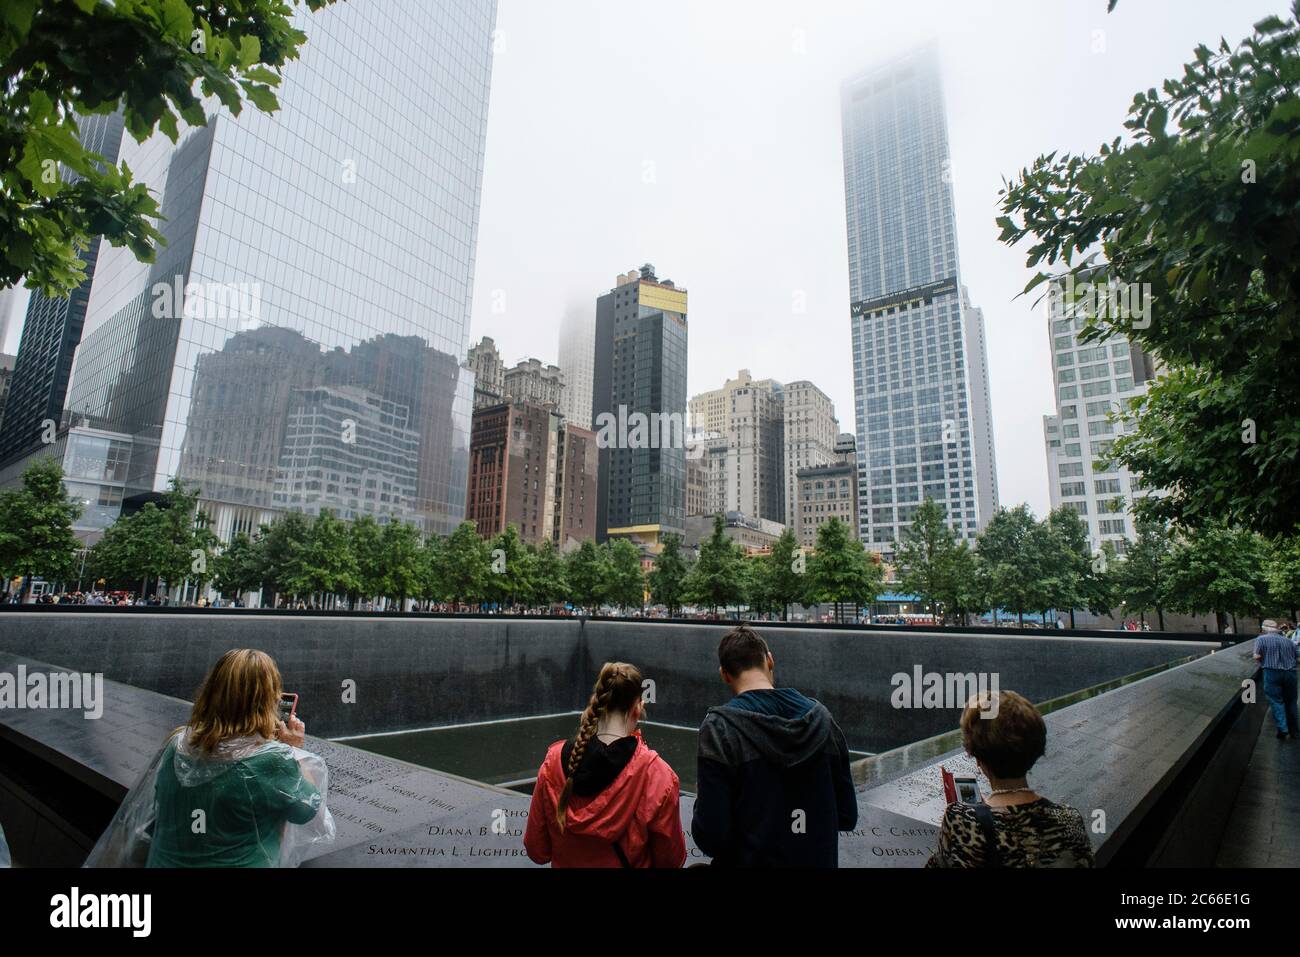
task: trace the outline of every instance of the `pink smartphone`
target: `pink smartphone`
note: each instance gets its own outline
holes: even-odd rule
[[[290,719],[296,715],[296,708],[298,701],[298,695],[294,693],[282,693],[279,704],[279,717],[287,726]]]

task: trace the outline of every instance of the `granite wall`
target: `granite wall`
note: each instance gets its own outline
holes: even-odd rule
[[[728,698],[717,672],[716,646],[728,626],[581,619],[380,617],[50,612],[0,614],[0,650],[103,675],[112,680],[189,701],[211,664],[230,647],[256,647],[276,658],[288,689],[300,694],[300,710],[312,734],[331,737],[572,711],[583,708],[601,662],[613,660],[633,661],[654,684],[654,720],[696,727],[709,707]],[[855,749],[878,752],[954,728],[957,711],[891,707],[892,676],[922,671],[996,674],[1000,686],[1041,701],[1212,649],[1203,641],[1110,637],[769,627],[759,626],[776,658],[779,684],[795,686],[828,704]]]

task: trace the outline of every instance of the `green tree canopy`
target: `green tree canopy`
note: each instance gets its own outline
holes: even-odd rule
[[[568,554],[566,561],[566,574],[570,586],[572,600],[575,605],[593,612],[607,599],[609,574],[609,552],[589,540],[583,540],[578,547]]]
[[[1045,598],[1049,608],[1069,612],[1071,628],[1075,626],[1075,608],[1084,608],[1098,615],[1109,612],[1114,602],[1111,568],[1114,562],[1114,550],[1096,555],[1092,554],[1087,525],[1076,510],[1068,506],[1061,506],[1051,512],[1045,522],[1051,537],[1049,558],[1046,565],[1047,583]]]
[[[918,595],[933,612],[946,594],[952,592],[946,577],[953,572],[951,557],[956,545],[956,534],[947,521],[945,508],[927,497],[913,515],[911,523],[905,531],[896,553],[896,564],[900,567],[899,584],[907,592]]]
[[[534,590],[533,577],[533,557],[520,536],[518,529],[513,523],[509,523],[504,530],[493,538],[488,546],[490,553],[490,574],[487,579],[487,597],[503,605],[511,606],[528,600]]]
[[[720,513],[714,516],[712,532],[700,544],[697,557],[685,580],[685,597],[690,604],[707,606],[714,613],[718,608],[742,602],[745,597],[746,576],[744,570],[745,553],[743,548],[726,536],[724,518]]]
[[[310,533],[310,524],[302,512],[286,512],[275,517],[272,521],[261,526],[257,542],[261,565],[263,601],[274,601],[277,595],[298,593],[297,583],[303,578],[303,563]]]
[[[818,528],[815,551],[807,564],[807,595],[809,603],[818,602],[833,603],[836,607],[837,618],[841,618],[841,606],[846,603],[869,606],[881,592],[885,571],[876,556],[868,554],[861,543],[852,536],[849,526],[837,517],[833,517]]]
[[[641,553],[637,545],[627,539],[616,538],[606,543],[609,553],[609,573],[607,601],[624,609],[641,608],[644,604],[646,577],[641,561]]]
[[[246,592],[256,591],[261,585],[263,566],[258,544],[245,532],[237,532],[230,542],[212,561],[213,579],[214,586],[223,596],[235,598]]]
[[[681,537],[675,534],[670,533],[665,535],[660,553],[654,558],[654,565],[648,577],[649,588],[653,601],[666,607],[670,616],[676,615],[685,599],[685,582],[691,566],[681,551]]]
[[[23,471],[21,487],[0,492],[0,569],[6,577],[23,575],[22,596],[26,596],[32,576],[57,581],[71,574],[80,545],[72,530],[72,524],[80,514],[80,506],[68,499],[63,481],[63,469],[52,457],[42,456]]]
[[[373,515],[364,514],[351,521],[349,529],[352,552],[357,563],[356,592],[349,597],[354,600],[362,595],[371,598],[386,593],[386,567],[387,559],[384,546],[384,530]]]
[[[1268,548],[1268,558],[1266,570],[1266,580],[1271,606],[1284,614],[1295,624],[1300,604],[1300,535],[1282,539]]]
[[[216,536],[209,529],[209,518],[199,505],[200,489],[177,478],[172,478],[161,502],[161,519],[163,538],[154,544],[160,551],[160,578],[170,586],[178,586],[187,580],[201,586],[212,577],[208,566],[218,547]]]
[[[569,589],[564,558],[556,544],[548,538],[535,550],[531,602],[536,605],[544,607],[563,603],[569,599]]]
[[[301,0],[244,0],[220,4],[164,0],[5,0],[0,18],[0,160],[0,288],[14,285],[26,275],[28,285],[50,295],[68,295],[85,276],[79,252],[101,235],[115,246],[127,245],[139,260],[153,262],[160,235],[150,220],[159,216],[158,204],[143,184],[134,182],[126,163],[114,168],[82,144],[76,115],[105,114],[121,109],[127,131],[139,142],[158,129],[176,142],[181,121],[197,127],[207,123],[201,98],[212,96],[236,116],[246,100],[265,112],[279,109],[275,93],[282,65],[297,56],[306,35],[291,26],[292,7]],[[302,0],[313,11],[333,0]]]
[[[417,596],[422,602],[440,602],[446,600],[447,596],[442,578],[442,559],[441,554],[446,542],[444,537],[435,534],[429,536],[423,541],[419,557],[419,574]]]
[[[398,610],[405,610],[405,603],[408,598],[419,594],[423,575],[422,552],[422,533],[414,524],[396,519],[392,519],[382,527],[381,548],[385,561],[381,592],[385,596],[396,600]]]
[[[947,553],[938,579],[940,587],[937,597],[942,606],[949,612],[954,623],[965,624],[970,613],[978,612],[987,607],[985,582],[977,555],[963,540]]]
[[[148,593],[150,581],[176,588],[188,580],[201,586],[213,576],[212,562],[218,542],[208,527],[208,518],[198,506],[200,491],[174,477],[160,500],[147,502],[137,511],[119,518],[110,526],[92,550],[90,560],[97,576],[118,582],[139,583],[140,593]]]
[[[358,570],[347,523],[338,519],[329,508],[322,510],[311,523],[307,538],[291,577],[292,590],[299,594],[316,594],[322,597],[356,592]]]
[[[115,584],[128,584],[143,595],[147,592],[149,581],[162,578],[166,571],[166,550],[156,547],[156,543],[164,539],[165,533],[162,513],[155,503],[148,502],[135,512],[121,516],[107,528],[91,550],[89,561],[95,575]]]
[[[484,601],[488,593],[491,561],[488,546],[478,535],[474,523],[466,521],[459,524],[437,550],[438,567],[436,577],[440,584],[442,595],[447,599],[457,603],[476,604]]]
[[[1023,170],[1002,192],[1001,239],[1009,245],[1030,238],[1027,265],[1040,270],[1025,291],[1051,278],[1061,281],[1064,306],[1085,318],[1080,340],[1087,342],[1123,335],[1160,360],[1165,368],[1131,410],[1137,429],[1119,437],[1112,449],[1113,459],[1168,495],[1141,497],[1135,506],[1144,516],[1170,519],[1190,528],[1223,521],[1273,535],[1292,535],[1300,525],[1300,391],[1293,386],[1300,322],[1300,80],[1300,3],[1289,19],[1267,16],[1240,45],[1198,46],[1180,76],[1134,96],[1124,135],[1088,155],[1048,153]],[[1110,290],[1124,293],[1125,308],[1111,306]],[[1105,306],[1090,294],[1099,287],[1106,289]]]
[[[1025,611],[1043,611],[1048,603],[1046,574],[1043,562],[1050,560],[1050,538],[1025,504],[1012,509],[998,508],[978,538],[977,551],[984,570],[988,601],[995,607],[1001,607],[1016,613],[1022,625]]]
[[[783,621],[787,619],[790,605],[804,602],[807,586],[806,569],[807,559],[792,529],[786,527],[773,545],[767,561],[761,566],[762,576],[762,590],[767,599],[780,610]]]
[[[1168,598],[1168,563],[1173,545],[1168,528],[1163,521],[1139,519],[1136,523],[1136,538],[1127,548],[1123,559],[1114,570],[1117,599],[1128,609],[1141,614],[1151,610],[1157,614],[1159,630],[1164,631],[1164,611]]]
[[[1191,531],[1178,539],[1167,562],[1168,572],[1167,582],[1168,608],[1190,614],[1215,613],[1220,632],[1224,630],[1229,615],[1257,615],[1267,605],[1266,552],[1262,540],[1253,532],[1216,523]]]

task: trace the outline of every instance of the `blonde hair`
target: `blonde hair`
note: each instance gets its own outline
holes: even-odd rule
[[[628,713],[642,695],[642,674],[634,665],[621,662],[607,663],[603,665],[596,682],[589,702],[580,719],[579,729],[567,763],[567,779],[556,806],[556,818],[561,834],[565,829],[567,810],[573,788],[573,775],[580,764],[588,744],[597,732],[599,721],[611,712]]]
[[[274,660],[264,652],[251,649],[236,649],[225,652],[205,678],[197,693],[189,722],[191,744],[210,754],[223,740],[255,734],[269,740],[275,736],[279,722],[279,702],[282,691],[282,679]]]
[[[995,776],[1004,779],[1014,779],[1025,775],[1045,750],[1046,728],[1041,714],[1033,704],[1021,695],[1011,691],[984,692],[972,698],[964,710],[960,722],[964,746],[968,754],[984,763]]]

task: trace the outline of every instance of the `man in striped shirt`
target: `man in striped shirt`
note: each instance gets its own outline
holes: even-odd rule
[[[1263,631],[1256,639],[1254,647],[1254,658],[1261,663],[1264,679],[1264,693],[1270,704],[1278,730],[1277,735],[1278,739],[1295,738],[1300,729],[1300,721],[1297,717],[1297,647],[1292,641],[1280,633],[1277,623],[1271,619],[1263,621]]]

